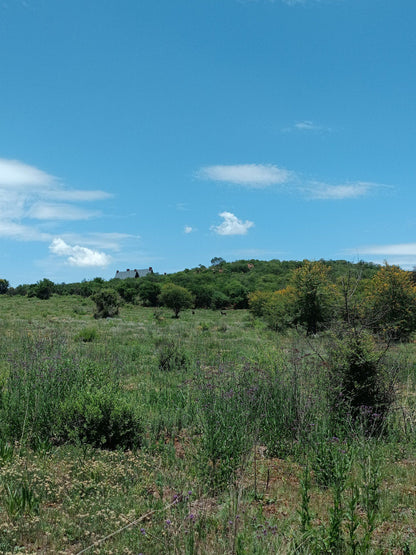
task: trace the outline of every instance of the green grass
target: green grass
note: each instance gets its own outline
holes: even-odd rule
[[[38,553],[161,554],[209,554],[330,553],[416,553],[416,405],[415,344],[395,346],[389,355],[391,368],[400,365],[398,395],[385,436],[369,440],[350,424],[339,439],[332,437],[327,397],[328,383],[324,337],[307,338],[294,332],[279,336],[243,311],[228,311],[226,316],[210,310],[183,311],[176,320],[170,311],[123,305],[116,319],[93,320],[94,304],[87,298],[54,296],[48,300],[0,296],[0,553]],[[170,364],[161,365],[161,356],[167,353],[172,355]],[[355,504],[350,500],[354,490],[358,493]],[[310,478],[305,486],[305,468]]]

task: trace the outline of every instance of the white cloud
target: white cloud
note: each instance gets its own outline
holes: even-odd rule
[[[399,256],[416,256],[416,243],[400,243],[402,244],[378,245],[368,246],[357,249],[350,249],[347,251],[351,253],[359,251],[360,254],[383,255],[390,256],[388,255]]]
[[[81,235],[75,233],[65,234],[61,234],[61,238],[68,243],[75,243],[83,246],[87,246],[102,249],[117,251],[121,250],[121,243],[129,239],[139,240],[141,236],[137,235],[119,233],[115,232],[111,233],[99,232],[95,232]]]
[[[32,227],[23,225],[12,221],[0,220],[0,237],[23,241],[47,241],[51,239],[51,234],[43,233]]]
[[[192,227],[190,226],[185,226],[184,228],[184,232],[187,234],[189,234],[193,232],[194,231]]]
[[[251,188],[260,189],[275,185],[282,185],[290,183],[292,192],[296,191],[310,199],[317,200],[336,200],[357,199],[368,195],[378,190],[392,188],[385,185],[363,181],[349,182],[338,185],[333,185],[315,180],[310,180],[301,174],[296,172],[279,168],[271,164],[266,165],[254,164],[242,164],[240,165],[217,165],[201,168],[196,174],[197,178],[220,182],[224,182],[241,185]],[[297,124],[300,129],[318,129],[318,125],[313,127],[312,122],[307,121]]]
[[[322,125],[317,124],[310,120],[304,120],[295,123],[288,127],[282,129],[283,132],[297,132],[295,131],[304,132],[330,132],[331,129]]]
[[[14,189],[22,187],[34,186],[47,187],[51,186],[56,182],[56,178],[34,167],[16,160],[11,160],[0,158],[0,186],[10,187]]]
[[[103,191],[97,190],[73,190],[58,189],[48,192],[48,197],[53,200],[57,200],[77,202],[86,202],[109,199],[113,197],[113,195],[109,193]]]
[[[103,200],[113,196],[103,191],[95,190],[69,190],[55,177],[35,167],[19,161],[0,158],[0,220],[2,224],[0,228],[0,236],[12,238],[19,240],[50,240],[50,236],[43,234],[34,227],[25,225],[25,219],[28,218],[51,222],[83,220],[91,218],[100,214],[101,212],[86,210],[75,203]]]
[[[83,220],[91,218],[98,215],[100,212],[86,210],[73,205],[68,204],[48,203],[38,202],[33,205],[28,212],[28,216],[33,219],[46,220]]]
[[[229,212],[223,212],[218,215],[223,218],[223,222],[217,226],[211,226],[210,229],[219,235],[244,235],[247,233],[248,229],[254,226],[254,223],[250,221],[244,221],[240,220],[233,214]]]
[[[277,167],[271,164],[267,165],[257,164],[241,164],[239,165],[218,165],[203,167],[196,174],[199,178],[213,181],[230,183],[255,188],[264,188],[273,185],[287,183],[293,176],[292,172]]]
[[[68,244],[60,238],[55,238],[49,246],[50,251],[54,254],[67,257],[68,264],[72,266],[85,267],[99,266],[101,267],[106,266],[111,262],[111,258],[107,254],[77,245],[72,246]]]
[[[336,200],[353,199],[365,196],[373,189],[381,186],[374,183],[364,182],[359,182],[340,185],[331,185],[319,182],[311,182],[310,184],[301,188],[307,193],[310,198],[318,200]]]
[[[320,127],[315,125],[312,121],[302,121],[304,122],[299,122],[294,125],[295,128],[299,130],[315,130],[320,129]]]

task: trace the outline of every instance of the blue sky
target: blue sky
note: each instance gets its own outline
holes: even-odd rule
[[[160,274],[209,264],[212,257],[273,259],[343,259],[393,263],[409,269],[416,265],[416,100],[416,2],[407,0],[0,0],[0,275],[13,285],[35,282],[45,277],[57,282],[114,276],[117,269],[153,267]]]

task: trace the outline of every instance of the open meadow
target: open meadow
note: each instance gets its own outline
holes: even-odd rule
[[[245,310],[184,310],[174,319],[171,310],[123,304],[118,317],[93,320],[94,304],[90,298],[54,295],[48,299],[1,295],[0,304],[0,552],[34,554],[148,554],[397,553],[416,553],[416,343],[373,345],[370,358],[392,401],[384,413],[377,413],[376,404],[360,405],[360,414],[343,412],[342,390],[335,387],[335,376],[350,354],[340,353],[333,332],[308,335],[294,328],[281,335]]]

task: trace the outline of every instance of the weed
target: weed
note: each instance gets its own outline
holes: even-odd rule
[[[34,490],[27,481],[24,480],[16,484],[14,483],[5,483],[3,487],[2,502],[8,516],[12,520],[20,516],[36,514],[39,510],[39,498],[35,495]]]
[[[12,445],[4,439],[0,437],[0,463],[3,464],[10,462],[13,458],[14,453],[14,449]]]
[[[169,338],[158,339],[156,344],[158,355],[158,366],[160,370],[165,371],[183,370],[188,368],[188,357],[186,352],[176,340]]]
[[[98,330],[94,327],[86,327],[79,331],[75,338],[77,340],[88,343],[92,342],[97,339],[98,335]]]

